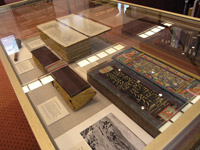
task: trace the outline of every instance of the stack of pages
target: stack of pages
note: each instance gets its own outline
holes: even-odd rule
[[[62,24],[54,20],[37,26],[40,32],[41,39],[54,50],[68,63],[70,63],[75,61],[86,56],[91,54],[91,50],[89,38],[86,36],[74,30],[69,27]]]
[[[83,17],[77,15],[71,14],[72,15],[65,16],[58,18],[57,19],[57,20],[65,25],[66,25],[83,34],[89,37],[93,37],[101,34],[106,32],[110,30],[111,28],[106,26],[90,20]]]

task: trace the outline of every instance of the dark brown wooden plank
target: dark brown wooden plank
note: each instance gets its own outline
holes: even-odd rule
[[[44,47],[46,46],[42,47],[32,51],[31,52],[35,58],[39,61],[42,66],[44,67],[53,63],[61,59],[59,59],[59,58],[46,47]]]
[[[65,66],[67,67],[61,68],[61,69],[54,72],[52,74],[55,79],[66,92],[72,97],[81,92],[90,87],[90,85],[77,74],[70,68],[68,67],[70,66]]]

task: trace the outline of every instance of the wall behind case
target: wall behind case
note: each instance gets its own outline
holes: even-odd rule
[[[182,14],[183,13],[185,1],[183,0],[150,0],[152,1],[146,0],[121,0],[123,1],[136,4],[142,5],[155,8],[168,11],[174,12]],[[191,0],[190,3],[193,4],[194,0]]]

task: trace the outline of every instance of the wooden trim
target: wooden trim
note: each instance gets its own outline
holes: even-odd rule
[[[30,126],[34,134],[39,145],[42,150],[55,150],[55,148],[45,130],[37,116],[29,101],[27,97],[24,93],[12,67],[11,67],[10,63],[7,58],[6,54],[4,52],[2,47],[0,45],[0,58],[8,76],[12,86],[14,90],[20,104],[23,111]]]
[[[22,3],[23,2],[27,2],[27,0],[20,0],[22,1],[15,2],[8,4],[5,3],[4,5],[0,6],[0,7],[9,6],[16,4]]]
[[[146,150],[152,150],[156,149],[157,150],[161,150],[165,148],[169,142],[173,140],[182,130],[188,126],[190,122],[196,118],[200,113],[200,101],[199,101],[190,108],[176,121],[168,128],[162,133],[158,136],[148,145],[143,149]]]
[[[120,1],[116,0],[111,0],[111,1],[124,4],[130,5],[145,9],[155,11],[160,13],[164,13],[168,15],[172,15],[177,17],[181,17],[186,19],[190,19],[196,21],[200,21],[200,18],[189,16],[180,14],[167,11],[158,9],[145,6],[140,5],[127,2]]]

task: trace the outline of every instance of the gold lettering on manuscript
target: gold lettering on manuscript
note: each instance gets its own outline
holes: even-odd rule
[[[131,77],[124,72],[120,70],[120,71],[116,68],[115,67],[112,71],[102,74],[106,79],[120,91],[124,94],[125,94],[132,99],[138,104],[141,106],[145,106],[143,107],[154,116],[156,116],[156,115],[170,104],[167,100],[162,97],[159,96],[158,93],[155,92],[150,89],[141,83]]]

